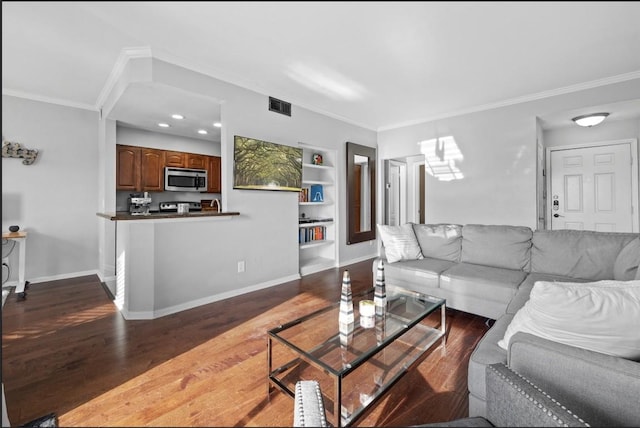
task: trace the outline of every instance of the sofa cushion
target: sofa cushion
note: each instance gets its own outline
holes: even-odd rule
[[[400,226],[377,225],[384,247],[386,259],[390,263],[405,260],[415,260],[424,258],[421,251],[411,224],[408,223]]]
[[[617,257],[614,264],[614,274],[613,279],[617,280],[626,281],[636,279],[638,274],[638,267],[640,264],[640,238],[630,241],[622,250]]]
[[[529,333],[553,341],[606,354],[634,360],[640,360],[640,329],[631,326],[640,326],[640,281],[614,281],[610,280],[586,283],[538,281],[532,288],[529,301],[517,312],[498,345],[506,350],[512,336],[519,331]]]
[[[518,287],[526,277],[527,273],[522,271],[498,268],[489,266],[478,265],[466,263],[459,263],[449,268],[441,274],[440,283],[440,287],[460,294],[464,294],[483,298],[487,300],[503,302],[506,305],[512,299],[516,292]]]
[[[462,226],[451,224],[413,224],[413,228],[418,242],[424,257],[429,257],[457,262],[460,260],[462,237]]]
[[[401,286],[409,285],[417,283],[426,287],[439,287],[439,277],[442,272],[454,265],[454,262],[438,259],[428,258],[418,260],[402,261],[390,264],[385,264],[385,281],[390,284]]]
[[[539,273],[530,273],[520,285],[517,290],[516,294],[510,302],[506,310],[507,313],[514,314],[529,300],[531,290],[537,281],[549,281],[572,282],[588,282],[589,280],[573,278],[555,275]]]
[[[503,337],[505,332],[513,317],[511,314],[506,314],[496,320],[494,324],[480,340],[470,356],[468,370],[468,391],[474,396],[483,401],[486,401],[486,366],[496,363],[507,363],[507,352],[498,346],[498,341]],[[486,416],[485,412],[469,414],[471,416]]]
[[[532,232],[530,228],[519,226],[481,225],[470,224],[462,227],[462,239],[461,262],[518,270],[528,269],[530,254]]]
[[[580,278],[594,280],[614,279],[614,266],[616,259],[624,247],[631,241],[638,238],[639,234],[570,230],[546,230],[533,232],[531,255],[531,272],[538,272],[574,278]]]

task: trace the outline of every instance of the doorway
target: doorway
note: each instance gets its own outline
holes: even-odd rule
[[[638,183],[637,140],[631,139],[617,141],[547,148],[547,170],[549,174],[548,186],[547,229],[572,229],[611,232],[638,232]]]
[[[407,178],[406,163],[395,160],[385,160],[385,224],[389,225],[398,226],[407,223]]]
[[[412,221],[416,223],[423,224],[425,223],[425,195],[425,163],[423,159],[421,162],[416,162],[414,165],[414,176],[413,199],[414,199],[413,206],[413,217]]]

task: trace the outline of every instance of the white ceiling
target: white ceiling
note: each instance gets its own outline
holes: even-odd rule
[[[640,77],[640,2],[391,2],[2,2],[2,94],[16,95],[94,109],[123,48],[149,47],[153,56],[292,103],[307,108],[375,130],[385,129],[592,86]],[[132,89],[138,94],[126,94],[114,112],[124,123],[145,120],[150,124],[160,119],[152,115],[174,113],[172,88],[157,88],[162,96],[145,87]],[[206,112],[202,120],[211,125],[210,100],[200,99]],[[174,99],[190,106],[190,94],[183,93]],[[195,119],[200,112],[182,113]],[[134,109],[127,100],[136,100]],[[145,117],[133,118],[143,112]]]
[[[136,83],[130,85],[120,98],[109,114],[109,118],[117,121],[120,125],[168,134],[184,136],[191,138],[217,142],[221,141],[221,129],[212,125],[220,120],[220,105],[217,100],[168,86],[155,83]],[[181,114],[184,118],[179,120],[171,118],[172,114]],[[170,128],[160,128],[157,123],[164,123],[169,124]],[[207,135],[200,135],[197,131],[202,129],[207,131]]]

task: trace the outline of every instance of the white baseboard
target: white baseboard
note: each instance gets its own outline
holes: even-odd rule
[[[115,275],[111,276],[102,276],[100,272],[98,272],[98,276],[101,282],[108,288],[111,293],[111,294],[115,296],[116,292],[116,281],[117,277]]]
[[[91,275],[99,275],[98,270],[87,270],[89,271],[84,271],[68,273],[50,276],[46,276],[34,278],[25,278],[31,284],[53,281],[72,278]],[[3,287],[14,287],[18,285],[18,280],[12,280],[14,281],[9,281],[4,284],[3,283]]]
[[[360,262],[374,258],[378,257],[378,255],[377,250],[376,252],[372,254],[359,257],[354,259],[346,260],[341,261],[339,267],[344,267],[344,266]]]
[[[300,279],[300,275],[297,274],[272,280],[242,288],[205,297],[176,305],[166,308],[159,309],[152,311],[146,311],[134,312],[122,309],[121,313],[124,318],[128,320],[134,320],[153,319],[201,306],[207,304],[237,296],[251,292],[271,287],[295,280]]]

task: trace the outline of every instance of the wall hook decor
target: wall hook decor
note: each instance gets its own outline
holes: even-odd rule
[[[19,143],[6,141],[3,136],[2,141],[2,158],[21,158],[24,160],[21,162],[25,165],[30,165],[36,160],[38,153],[38,149],[26,149]]]

